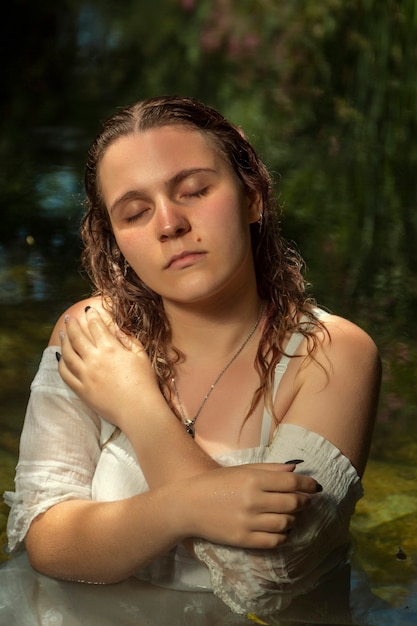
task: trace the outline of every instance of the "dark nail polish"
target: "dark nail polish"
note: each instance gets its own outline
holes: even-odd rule
[[[88,310],[91,309],[91,306],[87,305],[89,306],[86,306],[84,310],[85,310],[86,314]]]
[[[321,484],[317,483],[316,484],[316,492],[318,493],[323,491],[323,488]]]
[[[300,459],[296,459],[294,460],[290,460],[285,462],[285,464],[293,464],[297,465],[304,462],[305,461]]]
[[[59,352],[55,352],[56,360],[59,362],[61,358],[61,354]]]

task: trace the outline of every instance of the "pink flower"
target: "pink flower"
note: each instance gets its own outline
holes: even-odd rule
[[[181,7],[186,11],[192,11],[195,7],[195,0],[180,0]]]

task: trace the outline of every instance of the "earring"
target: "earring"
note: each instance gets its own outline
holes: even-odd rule
[[[262,231],[263,223],[263,214],[262,212],[259,216],[258,223],[258,229],[259,235]]]
[[[124,259],[123,274],[124,277],[126,278],[127,273],[130,266],[126,259]]]

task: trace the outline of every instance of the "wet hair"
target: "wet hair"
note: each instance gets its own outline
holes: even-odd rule
[[[127,264],[114,237],[108,211],[103,200],[100,183],[100,163],[108,147],[121,137],[165,126],[177,125],[200,132],[231,167],[245,194],[249,196],[260,194],[262,201],[262,227],[257,223],[251,224],[251,242],[259,297],[265,302],[262,323],[263,331],[256,358],[255,365],[260,375],[261,385],[254,395],[249,415],[263,394],[268,407],[272,410],[272,383],[275,366],[284,352],[284,343],[289,331],[299,330],[310,339],[308,343],[311,353],[318,340],[313,327],[319,325],[311,312],[313,301],[307,297],[302,271],[303,263],[298,253],[289,245],[281,234],[279,209],[274,196],[271,175],[240,129],[212,108],[192,98],[176,96],[163,96],[145,100],[119,110],[105,122],[89,150],[85,173],[86,209],[81,231],[84,244],[83,264],[95,286],[96,294],[100,294],[116,322],[123,331],[138,338],[147,352],[166,398],[170,398],[169,383],[181,354],[171,344],[171,329],[165,313],[161,297],[146,285]],[[312,322],[308,327],[299,323],[303,314]]]

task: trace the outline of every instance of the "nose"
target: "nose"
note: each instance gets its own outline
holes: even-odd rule
[[[180,237],[190,231],[191,226],[186,216],[181,208],[174,203],[163,202],[159,205],[157,213],[157,233],[158,239],[162,242],[171,239]]]

